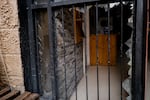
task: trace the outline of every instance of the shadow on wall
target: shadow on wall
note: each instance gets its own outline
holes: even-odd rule
[[[2,54],[1,47],[0,50],[0,90],[1,88],[2,87],[9,84],[9,78],[8,78],[6,65]]]

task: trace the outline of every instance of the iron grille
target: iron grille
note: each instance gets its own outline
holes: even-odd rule
[[[106,65],[107,71],[107,81],[106,83],[108,87],[103,90],[107,90],[107,100],[113,100],[112,95],[113,93],[111,89],[113,87],[111,78],[112,72],[112,58],[111,58],[114,53],[111,53],[112,49],[112,34],[116,35],[117,42],[116,47],[116,62],[115,66],[117,66],[120,78],[119,91],[119,99],[122,100],[128,98],[132,99],[131,87],[132,73],[131,66],[132,68],[132,47],[132,42],[136,41],[131,39],[135,36],[135,6],[136,4],[134,0],[112,0],[108,1],[96,0],[61,0],[63,1],[33,0],[35,1],[27,0],[28,6],[28,26],[29,32],[30,52],[31,58],[33,65],[31,69],[32,80],[31,78],[32,87],[32,91],[36,92],[39,91],[43,94],[43,98],[47,99],[58,100],[70,100],[74,94],[74,100],[78,100],[81,94],[79,94],[80,89],[79,86],[84,77],[85,87],[85,100],[91,100],[90,95],[91,91],[89,87],[92,84],[89,84],[91,80],[88,78],[90,77],[89,73],[90,69],[88,49],[87,48],[89,39],[90,36],[95,35],[95,54],[96,52],[95,60],[96,90],[94,94],[96,94],[95,100],[103,100],[102,90],[100,77],[101,69],[100,47],[103,43],[99,42],[102,34],[106,36],[107,46],[105,43],[106,49],[107,54],[103,56],[107,58]],[[93,8],[92,12],[90,13],[94,15],[94,18],[92,20],[87,18],[89,17],[85,14],[87,13],[89,8]],[[89,37],[87,35],[88,32],[87,25],[88,24],[87,20],[92,23],[93,21],[93,25],[89,27],[90,32],[93,32],[91,27],[95,27],[93,33],[89,33]],[[81,38],[77,36],[77,31],[76,27],[79,27],[80,33]],[[103,32],[100,34],[102,27],[100,30],[100,21],[103,27]],[[101,16],[105,17],[104,20],[101,21]],[[40,83],[43,79],[45,83]],[[68,55],[71,57],[68,61]],[[67,19],[69,15],[71,19]],[[48,48],[44,46],[47,44]],[[126,25],[129,23],[130,21],[130,25]],[[66,23],[70,25],[66,26]],[[129,34],[125,33],[129,31]],[[104,9],[102,13],[102,8]],[[80,21],[80,26],[78,21]],[[66,29],[69,27],[71,29]],[[47,55],[49,55],[47,60]],[[124,87],[128,86],[129,88]],[[36,65],[33,64],[36,63]],[[68,83],[71,82],[71,84]]]

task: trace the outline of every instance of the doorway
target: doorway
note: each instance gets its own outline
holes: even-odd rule
[[[134,23],[133,19],[134,13],[135,8],[134,1],[130,1],[116,2],[118,1],[103,2],[95,0],[82,0],[84,1],[73,0],[66,2],[67,1],[54,0],[53,2],[49,2],[46,0],[35,0],[29,3],[30,8],[28,13],[29,23],[29,34],[34,41],[36,45],[33,51],[35,50],[37,64],[32,68],[31,72],[34,74],[38,72],[37,76],[31,78],[37,79],[40,83],[41,79],[46,81],[46,86],[42,82],[43,89],[41,86],[42,93],[42,97],[40,97],[44,99],[63,100],[68,100],[72,97],[75,92],[75,99],[79,98],[80,93],[78,87],[84,78],[85,94],[85,99],[90,98],[89,91],[91,90],[88,90],[89,86],[95,86],[92,92],[97,99],[97,100],[104,96],[100,94],[103,87],[100,83],[103,82],[103,77],[106,82],[105,86],[106,94],[107,99],[109,100],[114,93],[111,88],[115,87],[112,83],[113,81],[111,76],[113,72],[113,67],[117,68],[118,72],[114,71],[114,76],[120,76],[117,80],[118,87],[119,93],[115,92],[120,99],[124,98],[131,99],[131,95],[132,65],[132,34]],[[89,38],[87,38],[87,19],[88,19],[85,13],[88,9],[86,8],[90,8],[93,7],[95,12],[93,20],[94,23],[93,26],[95,28],[95,32],[89,32]],[[90,52],[92,51],[90,48],[90,39],[92,36],[94,33],[93,41],[95,46],[91,47],[92,49],[95,48],[94,53],[96,52],[94,59],[94,71],[90,65]],[[101,12],[98,11],[104,8],[104,12],[106,17],[104,21],[100,21]],[[44,65],[40,62],[42,57],[45,57],[49,55],[48,62]],[[39,14],[41,19],[41,24],[37,23],[36,19]],[[50,49],[45,52],[41,52],[42,48],[39,47],[44,45],[44,49]],[[118,4],[113,4],[114,9],[112,10],[111,4],[115,2]],[[102,45],[105,38],[106,36],[106,45]],[[106,46],[105,52],[99,50],[105,50],[103,49],[97,50],[100,48],[104,48]],[[93,81],[89,79],[89,78],[93,79],[94,84],[95,85],[88,83]],[[124,19],[123,15],[128,15],[127,19]],[[79,19],[74,16],[79,13]],[[76,32],[78,32],[76,28],[79,26],[79,34]],[[90,73],[96,75],[92,78]],[[101,66],[102,62],[104,62],[105,66]],[[47,24],[42,26],[43,21]],[[99,55],[99,52],[102,52],[103,55]],[[124,11],[124,9],[128,9],[128,12]],[[119,7],[119,11],[112,11],[118,9]],[[44,63],[47,60],[42,59]],[[111,37],[112,34],[117,36]],[[112,16],[116,16],[113,20]],[[131,33],[128,35],[129,29]],[[37,85],[33,85],[35,89]],[[102,31],[98,29],[101,27]],[[33,48],[33,41],[31,41]],[[41,14],[37,13],[41,11]],[[42,13],[44,10],[44,16]],[[100,36],[103,39],[99,39]],[[44,54],[46,56],[40,56]],[[112,57],[114,61],[111,61]],[[47,34],[48,36],[43,37]],[[38,42],[42,40],[39,44]],[[48,40],[45,39],[48,37]],[[77,24],[79,20],[79,24]],[[111,62],[115,62],[114,64]],[[47,89],[47,85],[49,85]],[[90,19],[90,25],[91,25]],[[88,27],[91,28],[91,26]],[[49,48],[46,47],[49,46]],[[104,77],[101,76],[104,75]]]
[[[131,80],[132,56],[132,52],[133,17],[134,13],[132,13],[134,7],[132,2],[104,3],[102,4],[97,2],[90,5],[75,6],[69,7],[61,7],[56,9],[52,9],[52,23],[49,28],[48,24],[47,17],[50,16],[46,9],[41,10],[34,13],[36,14],[35,29],[37,30],[36,39],[38,51],[38,55],[39,65],[40,76],[39,81],[43,81],[45,83],[41,83],[41,88],[43,93],[44,93],[41,99],[48,98],[54,98],[56,94],[56,100],[74,100],[78,98],[80,100],[93,99],[91,98],[99,99],[110,100],[111,97],[114,100],[126,99],[127,98],[131,99]],[[51,26],[51,32],[52,36],[49,42],[48,35],[49,29]],[[48,46],[53,50],[53,53],[49,53]],[[54,66],[50,66],[51,60],[53,59]],[[91,61],[88,66],[88,56]],[[55,56],[51,59],[49,55]],[[80,94],[82,91],[83,99]],[[122,9],[122,13],[120,13],[120,9]],[[89,44],[87,43],[89,39]],[[114,21],[119,20],[116,22]],[[86,27],[89,26],[89,28]]]
[[[121,22],[119,24],[121,17],[115,18],[111,17],[109,20],[111,19],[112,20],[110,23],[112,28],[110,34],[108,34],[108,29],[107,31],[108,25],[108,12],[106,8],[107,8],[107,4],[99,4],[97,8],[96,7],[91,5],[86,7],[86,11],[88,14],[86,12],[85,16],[89,16],[90,17],[86,19],[86,28],[87,28],[85,38],[87,42],[85,44],[87,49],[86,52],[89,56],[85,56],[90,59],[90,63],[86,66],[87,68],[85,73],[88,77],[84,76],[79,84],[77,88],[78,93],[85,93],[80,96],[76,97],[80,100],[86,100],[86,89],[88,91],[87,96],[88,94],[88,98],[103,99],[109,99],[109,97],[114,98],[111,100],[118,100],[121,98],[130,98],[131,100],[131,76],[132,72],[131,71],[132,61],[131,56],[132,58],[132,38],[133,32],[132,28],[133,24],[133,17],[132,13],[133,9],[133,5],[125,2],[124,7],[124,12],[128,12],[129,13],[125,13],[128,17],[124,17],[123,32],[123,39],[122,43],[118,44],[121,40],[120,30],[118,26]],[[112,11],[116,12],[118,11],[120,7],[119,3],[112,3],[110,11],[112,15],[113,13]],[[96,32],[96,10],[100,9],[97,15],[99,15],[98,19],[100,20],[98,24],[98,32]],[[76,98],[75,92],[71,98],[71,100],[73,100]],[[113,20],[114,20],[118,19],[118,23],[113,23]],[[122,45],[124,49],[120,50],[120,45]],[[103,23],[103,27],[99,25],[99,23]],[[88,84],[87,88],[84,84],[86,84],[86,80]],[[112,91],[116,91],[113,95]],[[118,95],[122,93],[122,96]],[[84,30],[84,26],[83,24],[83,28]],[[89,48],[89,52],[87,51]],[[117,86],[121,85],[121,87]],[[116,87],[115,89],[112,87]],[[96,95],[95,91],[97,91]],[[121,58],[119,57],[122,56]],[[104,91],[106,92],[101,92]]]

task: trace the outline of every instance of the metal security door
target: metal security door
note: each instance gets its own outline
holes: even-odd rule
[[[36,92],[40,92],[42,95],[41,99],[58,100],[93,100],[91,99],[100,100],[117,100],[132,99],[132,92],[131,81],[135,81],[132,84],[136,86],[137,85],[135,82],[137,77],[136,74],[134,75],[134,79],[132,79],[132,68],[134,69],[133,73],[136,73],[135,66],[132,64],[135,50],[135,27],[137,27],[135,21],[135,5],[139,4],[139,2],[122,0],[118,1],[113,0],[108,1],[92,0],[48,0],[33,0],[35,1],[27,0],[28,8],[27,6],[28,16],[28,23],[30,50],[30,57],[32,66],[29,71],[32,76],[30,80],[32,87],[31,91]],[[89,36],[94,33],[96,37],[95,39],[96,43],[95,47],[96,49],[95,53],[96,65],[93,70],[89,64],[89,52],[88,47]],[[107,55],[103,55],[103,56],[107,58],[105,69],[100,64],[99,60],[102,59],[101,56],[103,53],[99,52],[99,46],[103,45],[103,39],[98,38],[100,34],[107,36],[106,43],[105,45],[107,50],[103,51]],[[117,37],[115,41],[117,41],[116,50],[116,65],[111,65],[111,58],[114,53],[111,52],[112,48],[114,48],[114,42],[112,42],[111,35],[115,34]],[[119,92],[113,92],[116,82],[119,84],[117,88]],[[137,95],[134,91],[133,97]],[[117,82],[112,80],[117,78]],[[102,78],[104,74],[105,79]],[[91,75],[95,75],[94,77]],[[113,98],[116,97],[117,99]]]
[[[125,56],[125,52],[127,52],[126,45],[125,47],[125,43],[131,36],[130,31],[132,31],[132,28],[127,31],[125,36],[125,28],[129,27],[125,27],[126,23],[126,20],[128,20],[128,17],[124,19],[123,14],[125,17],[126,13],[129,17],[133,14],[129,11],[130,12],[123,13],[125,8],[123,10],[123,7],[127,7],[127,9],[130,9],[130,3],[132,2],[119,2],[118,6],[116,8],[120,8],[117,10],[120,16],[122,17],[117,18],[116,16],[114,19],[111,17],[115,16],[115,12],[111,11],[111,2],[102,2],[105,7],[106,12],[102,13],[100,7],[101,2],[92,2],[92,4],[88,4],[85,2],[81,2],[80,4],[76,5],[72,2],[67,1],[63,1],[63,4],[61,5],[57,2],[54,1],[52,5],[54,4],[54,8],[52,7],[53,18],[52,18],[54,23],[53,27],[56,39],[55,40],[56,49],[55,49],[57,57],[56,56],[55,65],[56,63],[58,68],[60,64],[57,59],[60,59],[59,56],[58,49],[61,44],[57,45],[58,42],[60,42],[57,35],[60,34],[62,37],[63,57],[64,77],[57,76],[56,82],[57,86],[56,99],[62,99],[67,100],[72,99],[84,99],[88,100],[92,99],[91,96],[91,91],[96,93],[95,94],[94,99],[100,100],[104,99],[109,100],[114,99],[114,100],[118,99],[119,100],[127,98],[131,98],[131,89],[127,90],[126,86],[130,88],[131,78],[124,75],[124,73],[128,72],[126,66],[127,68],[127,62],[131,66],[130,61],[132,63],[131,58],[132,52],[128,51],[129,55],[128,56],[130,62],[123,61],[123,59],[127,59]],[[83,29],[83,33],[79,33],[83,35],[83,44],[85,47],[83,53],[85,52],[84,56],[85,60],[85,75],[83,75],[83,79],[85,76],[85,90],[87,90],[82,93],[86,93],[85,98],[80,98],[79,92],[83,90],[80,90],[78,87],[82,81],[82,79],[80,75],[80,71],[78,67],[80,66],[78,60],[79,54],[78,56],[77,49],[80,49],[75,46],[79,45],[76,42],[76,36],[72,36],[75,37],[71,39],[75,40],[71,45],[72,41],[68,39],[69,43],[67,42],[66,38],[70,38],[66,31],[69,30],[67,24],[66,26],[67,20],[71,19],[73,20],[69,21],[73,23],[71,27],[72,31],[68,31],[70,32],[70,34],[78,35],[77,34],[74,26],[76,22],[75,22],[73,17],[75,17],[74,12],[76,9],[80,10],[84,10],[79,12],[81,12],[80,19],[79,17],[78,21],[81,20],[83,24],[83,28],[81,25],[81,30]],[[93,20],[95,25],[92,25],[95,27],[92,27],[96,36],[95,40],[96,42],[95,48],[96,60],[95,74],[96,79],[94,84],[96,85],[96,87],[95,91],[92,91],[90,87],[92,85],[89,78],[91,75],[89,74],[91,69],[90,68],[87,64],[87,47],[86,49],[87,44],[86,40],[88,39],[86,33],[87,35],[87,29],[86,25],[88,24],[87,21],[87,17],[85,13],[87,12],[89,6],[92,6],[90,10],[92,9],[94,15]],[[111,52],[113,43],[111,37],[113,31],[117,33],[120,33],[118,42],[120,42],[119,47],[120,48],[118,52],[119,56],[118,63],[119,65],[116,64],[116,66],[120,66],[118,68],[120,76],[120,83],[119,81],[120,89],[120,94],[118,91],[118,98],[113,98],[112,93],[112,79],[111,75],[112,75],[111,55],[114,55]],[[99,48],[98,46],[104,44],[99,42],[101,40],[98,38],[99,34],[106,34],[104,35],[108,37],[106,39],[107,43],[103,45],[106,46],[105,55],[106,59],[105,59],[107,63],[107,72],[106,70],[107,76],[106,78],[107,82],[103,84],[107,84],[105,89],[101,89],[101,82],[100,73],[103,69],[99,68],[100,64],[99,61],[100,57],[103,53],[99,53]],[[69,66],[68,65],[67,57],[68,57],[66,53],[69,52],[70,47],[74,45],[74,59],[75,63],[72,63],[72,68],[74,68],[74,74],[71,78],[75,80],[74,83],[68,83],[70,79],[68,75],[72,76],[67,72]],[[113,20],[117,20],[121,23],[118,23],[119,27],[118,29],[115,25],[115,23],[116,22],[112,23],[112,18]],[[98,32],[101,32],[100,28],[100,23],[104,24],[103,28],[105,28],[104,32],[100,33]],[[127,91],[129,96],[125,96],[123,93],[123,86],[125,90],[124,92]],[[62,31],[58,31],[59,26],[56,25],[58,24],[57,17],[60,22],[60,30]],[[102,95],[102,91],[107,91],[106,96]],[[128,44],[129,48],[131,51],[132,47],[132,44]],[[74,89],[75,93],[75,97],[73,98],[72,96],[73,92]],[[64,81],[59,80],[58,77],[61,78],[59,79],[64,78]],[[68,89],[72,86],[72,88],[74,88],[72,91]],[[60,88],[62,84],[64,84],[62,89]],[[67,16],[72,16],[72,18],[67,18],[69,17]],[[60,85],[59,81],[63,82]],[[55,15],[57,11],[58,15]],[[101,18],[105,19],[101,21]],[[112,30],[112,27],[114,27],[114,30]],[[131,71],[129,72],[130,74],[128,75],[131,75]],[[67,4],[67,3],[71,3],[72,4]],[[69,13],[73,14],[69,15]],[[75,33],[71,33],[73,31]],[[103,57],[102,60],[104,59]],[[68,86],[71,85],[70,87]]]

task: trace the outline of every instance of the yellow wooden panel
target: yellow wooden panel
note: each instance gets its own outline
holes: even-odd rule
[[[108,35],[104,34],[98,34],[98,54],[99,60],[98,58],[99,65],[102,65],[107,66],[108,64]],[[110,56],[110,65],[116,65],[117,46],[116,44],[117,42],[117,36],[115,34],[111,34],[110,37],[110,54],[109,52]],[[92,65],[96,65],[96,35],[92,34],[90,37],[90,64]]]
[[[96,39],[94,35],[90,37],[90,60],[91,58],[90,63],[92,65],[96,65],[96,46],[95,41]]]

